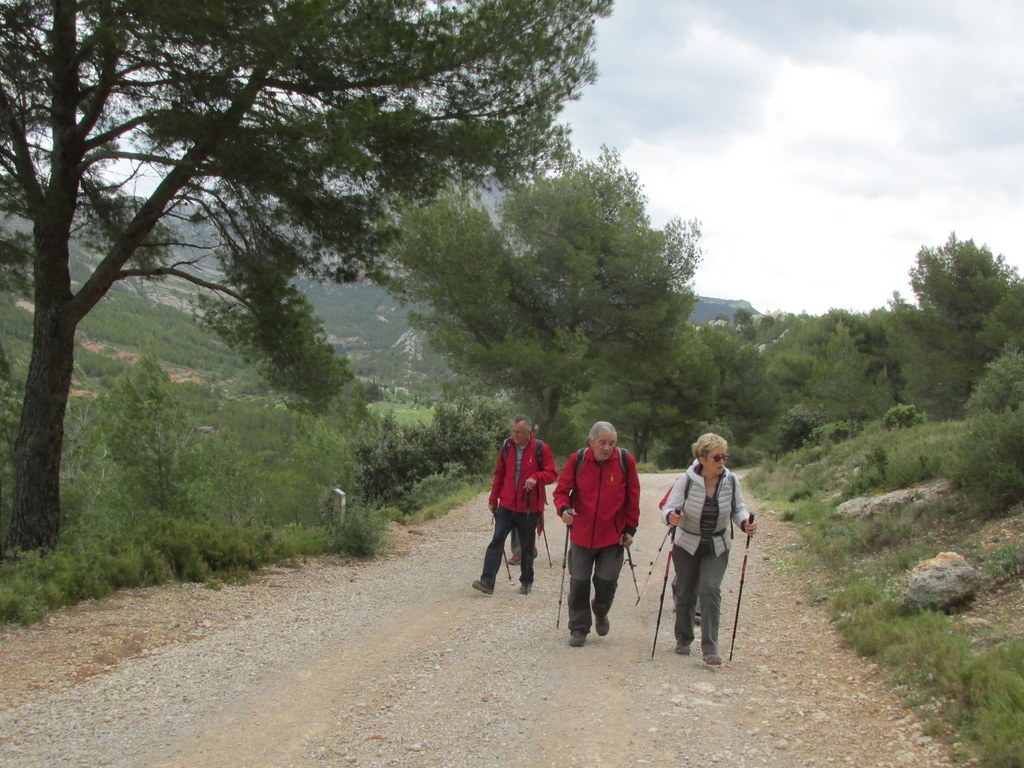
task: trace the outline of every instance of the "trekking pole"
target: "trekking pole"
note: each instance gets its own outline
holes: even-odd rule
[[[650,561],[651,568],[646,578],[644,587],[640,591],[641,595],[644,592],[653,572],[657,558],[660,554],[671,531],[671,529],[666,531],[666,532],[654,558]],[[639,594],[636,605],[638,605],[640,601],[640,596]]]
[[[565,577],[567,562],[567,557],[569,542],[569,534],[571,526],[566,526],[565,544],[564,545],[562,572],[558,606],[558,616],[556,622],[556,628],[560,627],[560,615],[563,598]],[[570,512],[566,509],[566,513]]]
[[[541,516],[540,529],[544,540],[547,557],[549,561],[549,568],[553,567],[553,563],[551,557],[546,534],[546,528],[543,517],[544,515],[543,505],[539,504],[541,508],[540,514]],[[540,485],[533,487],[538,496],[538,502],[540,501],[539,497],[540,493]]]
[[[637,593],[637,604],[640,600],[640,593],[635,572],[635,566],[631,554],[630,548],[626,547],[626,553],[629,567],[630,567],[635,589]]]
[[[657,640],[663,608],[664,599],[667,586],[669,568],[669,564],[671,560],[672,550],[670,549],[666,559],[665,573],[661,595],[654,639],[652,646],[652,651],[651,658],[654,658]],[[675,526],[672,526],[669,531],[671,538],[674,546],[674,538]]]
[[[731,663],[733,656],[733,649],[735,641],[741,600],[745,578],[745,574],[751,534],[747,534],[738,593],[737,604],[730,647],[729,660]],[[753,521],[754,517],[752,512],[748,519],[748,523]]]

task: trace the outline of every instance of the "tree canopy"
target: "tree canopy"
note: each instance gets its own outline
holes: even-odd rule
[[[216,298],[206,313],[232,340],[250,345],[285,384],[307,385],[301,395],[320,401],[343,380],[292,281],[295,276],[351,280],[376,272],[381,251],[394,232],[393,212],[404,199],[426,199],[451,179],[510,178],[532,168],[563,132],[555,121],[562,104],[596,76],[591,56],[594,20],[610,12],[612,0],[465,0],[448,4],[418,0],[238,0],[230,2],[119,0],[14,0],[0,5],[0,274],[5,285],[19,272],[32,278],[34,337],[21,423],[15,449],[15,495],[6,550],[56,546],[59,527],[59,470],[63,421],[73,364],[74,330],[116,281],[132,278],[186,280]],[[70,280],[69,243],[74,237],[90,244],[96,265],[78,285]]]
[[[637,358],[669,356],[680,324],[685,322],[695,298],[689,285],[699,258],[697,225],[674,220],[661,230],[652,227],[645,211],[646,202],[635,175],[625,169],[616,153],[606,150],[598,162],[573,158],[558,175],[543,176],[488,198],[455,191],[439,202],[410,210],[403,218],[403,234],[394,252],[397,265],[393,283],[404,298],[420,308],[412,320],[428,333],[432,345],[447,355],[453,367],[499,390],[513,392],[537,410],[537,420],[544,429],[550,429],[560,409],[605,376],[629,377]]]
[[[907,382],[906,399],[921,406],[934,418],[961,417],[972,388],[984,373],[985,366],[1000,355],[1007,344],[1020,344],[1024,337],[1024,285],[1015,269],[984,246],[979,247],[971,240],[961,241],[952,233],[946,243],[938,248],[921,248],[909,277],[918,305],[910,305],[897,296],[892,304],[900,354]]]

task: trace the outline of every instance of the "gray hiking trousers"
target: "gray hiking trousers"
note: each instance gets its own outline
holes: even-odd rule
[[[618,544],[598,549],[585,548],[570,542],[568,566],[570,579],[568,603],[568,627],[571,632],[589,633],[594,614],[602,616],[609,612],[616,591],[618,578],[624,562],[624,548]],[[594,598],[591,604],[590,595],[591,579],[594,586]]]

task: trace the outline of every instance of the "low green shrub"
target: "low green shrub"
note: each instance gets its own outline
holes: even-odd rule
[[[860,425],[853,421],[837,421],[823,424],[814,428],[804,443],[811,446],[842,442],[849,439],[856,435],[860,429]]]
[[[407,517],[403,510],[397,507],[392,506],[388,506],[376,510],[374,514],[385,522],[393,522],[403,524],[407,521]]]
[[[987,516],[993,517],[1002,515],[1013,506],[1024,502],[1024,409],[999,413],[982,413],[967,419],[965,440],[959,448],[955,473],[959,485],[983,510]]]
[[[924,415],[914,404],[902,404],[890,408],[884,415],[882,419],[882,423],[885,428],[889,430],[910,428],[925,421]]]
[[[790,409],[782,418],[779,431],[778,444],[780,451],[785,452],[800,448],[806,443],[815,429],[825,423],[825,419],[817,408],[801,404],[797,404]]]
[[[344,522],[338,528],[336,534],[336,552],[353,557],[371,557],[377,555],[381,550],[385,541],[386,522],[382,517],[361,506],[352,506],[346,512]]]

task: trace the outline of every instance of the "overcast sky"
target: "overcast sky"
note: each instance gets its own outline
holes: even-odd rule
[[[988,247],[1024,273],[1024,3],[1019,0],[858,0],[830,2],[823,0],[618,0],[613,16],[599,23],[596,55],[600,78],[565,110],[577,150],[595,160],[602,144],[616,149],[644,187],[655,227],[675,217],[702,222],[704,257],[694,281],[698,295],[750,301],[757,310],[821,314],[834,307],[862,312],[886,306],[894,291],[913,301],[907,276],[921,247],[940,247],[952,233]]]

